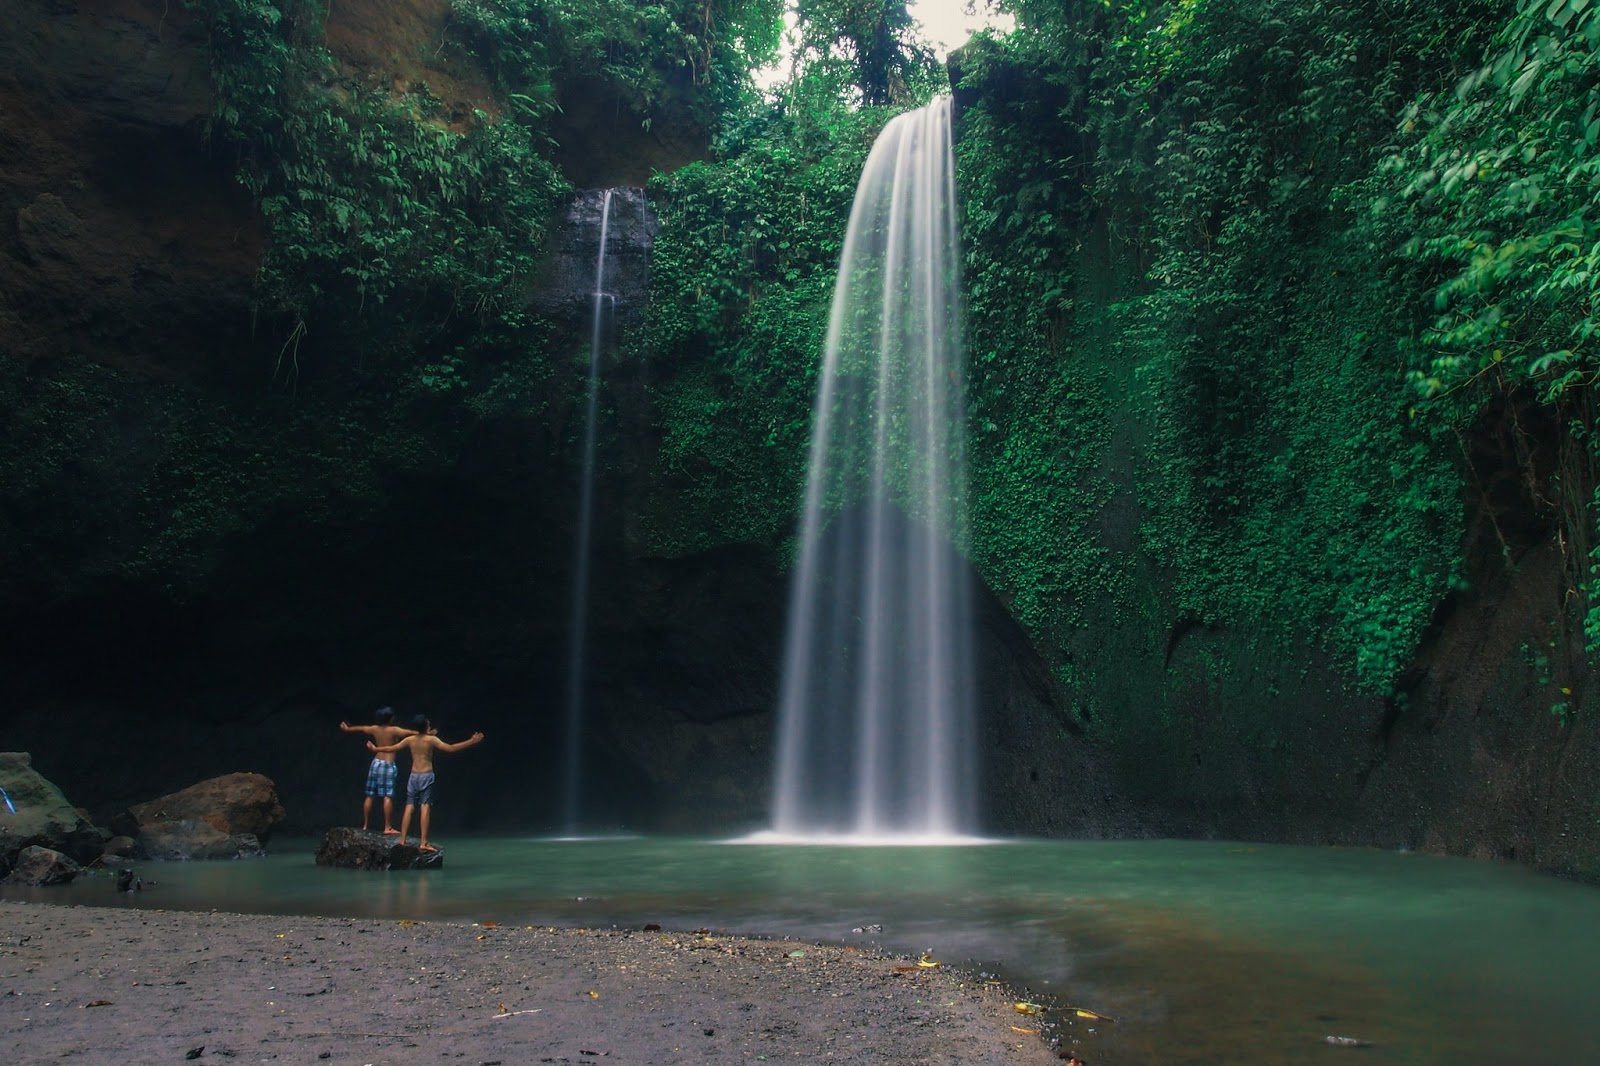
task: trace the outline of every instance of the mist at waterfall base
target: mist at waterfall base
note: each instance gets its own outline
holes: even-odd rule
[[[963,838],[976,830],[971,594],[966,573],[952,546],[965,539],[959,251],[949,97],[891,119],[873,145],[857,189],[838,271],[818,387],[797,558],[792,579],[780,692],[772,832],[774,838],[920,841]]]
[[[314,841],[275,840],[264,860],[139,864],[145,891],[119,895],[108,876],[85,876],[68,886],[34,889],[0,886],[0,898],[66,904],[520,924],[709,930],[878,947],[999,974],[1038,1003],[1087,1008],[1116,1020],[1098,1024],[1057,1008],[1017,1026],[1052,1023],[1092,1066],[1199,1063],[1255,1066],[1357,1060],[1364,1063],[1447,1064],[1487,1061],[1533,1066],[1573,1066],[1600,1061],[1600,1021],[1591,999],[1600,982],[1600,892],[1505,864],[1370,850],[1173,841],[1021,841],[984,847],[744,846],[674,838],[569,842],[503,838],[447,839],[445,868],[431,873],[354,871],[314,866]],[[1330,1047],[1330,1034],[1371,1042],[1358,1050]],[[538,995],[571,995],[574,990],[535,987]]]

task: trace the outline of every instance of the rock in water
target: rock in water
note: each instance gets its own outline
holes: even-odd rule
[[[113,823],[115,830],[135,838],[134,853],[137,857],[156,860],[228,859],[260,856],[271,831],[285,817],[272,780],[256,773],[234,773],[200,782],[182,791],[131,807]]]
[[[80,866],[69,857],[55,850],[31,844],[19,852],[15,865],[3,883],[16,885],[39,886],[60,885],[70,883],[81,871]]]
[[[52,783],[32,769],[30,754],[22,752],[0,752],[0,786],[10,798],[13,807],[0,806],[0,876],[5,876],[23,849],[33,845],[64,853],[81,865],[92,862],[104,851],[104,840]]]
[[[443,849],[423,853],[414,843],[399,844],[396,837],[345,827],[336,827],[327,831],[315,854],[316,865],[360,869],[385,870],[414,869],[437,869],[443,866]]]

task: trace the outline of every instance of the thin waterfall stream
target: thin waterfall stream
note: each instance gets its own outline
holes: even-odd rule
[[[958,550],[966,536],[959,251],[949,97],[892,119],[875,142],[857,189],[837,277],[814,416],[797,563],[791,588],[780,696],[773,834],[778,838],[919,841],[969,837],[977,830],[970,578]]]
[[[601,360],[607,313],[615,301],[605,290],[607,248],[613,190],[603,192],[592,302],[591,334],[581,478],[574,550],[565,711],[565,777],[563,795],[562,830],[571,837],[580,833],[586,684],[586,650],[591,576],[598,398]]]

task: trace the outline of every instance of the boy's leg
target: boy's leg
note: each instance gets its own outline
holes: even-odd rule
[[[393,835],[397,832],[393,827],[393,805],[394,803],[392,795],[386,795],[383,799],[384,829],[383,831],[385,835]]]
[[[408,834],[413,808],[414,805],[408,800],[403,810],[398,843],[404,845]]]
[[[368,831],[373,797],[367,794],[364,798],[362,809],[362,821],[361,828],[363,832]]]
[[[431,812],[431,803],[421,803],[420,808],[420,825],[419,850],[433,850],[428,841],[428,836]]]

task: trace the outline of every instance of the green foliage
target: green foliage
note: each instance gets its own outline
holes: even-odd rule
[[[267,396],[259,404],[231,405],[193,390],[89,362],[23,365],[10,359],[0,364],[0,388],[13,410],[7,434],[0,435],[0,468],[6,471],[0,506],[21,520],[0,525],[0,546],[30,560],[28,576],[69,597],[77,584],[115,575],[145,582],[179,600],[204,587],[211,565],[231,540],[282,514],[310,526],[380,508],[387,503],[394,473],[445,465],[458,432],[430,417],[415,417],[428,398],[419,389],[369,392],[335,401]]]
[[[810,78],[793,88],[782,107],[755,115],[724,142],[724,158],[687,167],[652,183],[652,196],[663,225],[652,253],[651,293],[641,355],[663,367],[656,395],[662,411],[663,434],[647,524],[660,551],[685,551],[730,539],[774,543],[790,535],[803,485],[812,400],[833,284],[856,182],[873,140],[887,113],[843,107],[831,84]]]
[[[216,125],[236,151],[239,178],[255,196],[268,226],[267,251],[260,278],[260,302],[267,313],[302,325],[317,311],[364,312],[402,297],[408,309],[438,306],[484,318],[519,305],[515,284],[529,277],[544,240],[548,218],[569,191],[548,158],[548,146],[534,127],[514,119],[492,123],[481,113],[453,126],[424,83],[397,94],[341,77],[332,56],[321,45],[322,6],[314,0],[192,0],[210,21],[213,76],[217,87]]]
[[[1558,427],[1553,447],[1515,449],[1527,497],[1548,507],[1560,528],[1590,652],[1600,649],[1600,606],[1593,592],[1600,565],[1596,499],[1600,476],[1594,385],[1600,376],[1600,12],[1586,0],[1521,0],[1484,64],[1455,87],[1422,96],[1405,114],[1405,140],[1388,164],[1393,196],[1378,205],[1411,233],[1407,251],[1438,277],[1435,318],[1411,375],[1425,414],[1457,425],[1478,426],[1510,413],[1518,440],[1528,439],[1521,425],[1540,417],[1527,409],[1541,404]]]
[[[776,55],[781,30],[782,0],[671,0],[646,4],[630,0],[452,0],[454,20],[472,50],[486,60],[513,107],[541,118],[557,107],[557,82],[577,74],[597,81],[624,106],[648,124],[652,110],[682,85],[709,90],[698,103],[703,118],[737,103],[751,70],[768,62]]]
[[[914,23],[904,0],[797,0],[795,11],[799,28],[798,54],[803,65],[812,68],[830,68],[843,74],[867,106],[881,106],[926,97],[928,89],[940,79],[933,53],[913,35]]]
[[[1433,355],[1428,368],[1412,375],[1427,398],[1463,387],[1478,374],[1536,387],[1544,398],[1556,402],[1567,390],[1593,384],[1600,372],[1600,94],[1600,11],[1585,0],[1521,1],[1517,14],[1496,38],[1497,55],[1453,90],[1423,96],[1407,113],[1406,131],[1423,131],[1390,161],[1408,221],[1420,227],[1409,251],[1452,273],[1437,291],[1439,316],[1429,340]]]
[[[961,157],[967,226],[980,565],[1045,645],[1069,656],[1076,629],[1101,623],[1083,609],[1136,611],[1136,543],[1160,566],[1175,615],[1205,624],[1279,633],[1286,646],[1309,626],[1364,687],[1390,692],[1442,595],[1459,578],[1460,514],[1458,461],[1448,427],[1411,419],[1401,386],[1420,328],[1418,267],[1399,258],[1400,228],[1369,210],[1399,108],[1475,53],[1494,23],[1495,4],[1322,5],[1312,9],[1282,0],[1185,0],[1172,4],[1016,5],[1023,28],[1004,43],[979,43],[962,55],[963,85],[977,101],[963,118]]]

